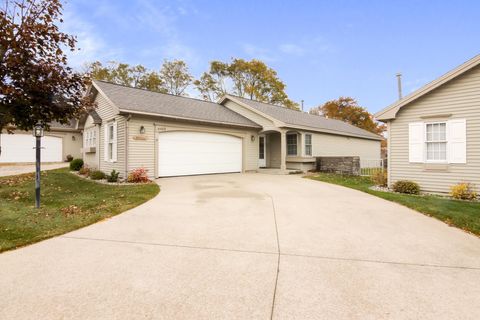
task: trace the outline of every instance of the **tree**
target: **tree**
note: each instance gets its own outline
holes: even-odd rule
[[[89,98],[84,95],[89,79],[67,66],[67,57],[63,50],[75,51],[76,41],[75,37],[59,31],[57,24],[62,22],[62,5],[59,0],[19,0],[17,1],[6,1],[0,11],[0,131],[10,126],[24,130],[31,130],[36,123],[41,122],[48,130],[50,122],[55,121],[66,123],[72,118],[77,116],[93,105]]]
[[[358,105],[357,101],[350,97],[340,97],[340,99],[328,101],[322,105],[311,109],[308,113],[318,115],[322,115],[328,118],[341,120],[373,133],[381,135],[386,129],[385,125],[376,122],[371,114],[364,108]]]
[[[227,93],[259,101],[279,105],[293,109],[298,109],[298,104],[289,99],[285,92],[286,86],[278,77],[276,71],[269,67],[261,61],[254,59],[247,61],[243,59],[232,59],[231,63],[226,63],[218,61],[212,61],[210,65],[210,70],[202,75],[200,79],[195,81],[194,83],[204,99],[209,100],[215,100]]]
[[[159,74],[161,80],[162,80],[164,89],[170,94],[182,96],[186,95],[185,91],[188,86],[192,83],[193,78],[190,74],[187,66],[185,62],[181,60],[176,60],[172,61],[164,60],[162,67]]]

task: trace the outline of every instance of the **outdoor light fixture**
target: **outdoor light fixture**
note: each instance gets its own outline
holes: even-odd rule
[[[44,134],[43,125],[39,123],[38,123],[34,126],[33,135],[38,138],[43,137]]]
[[[251,140],[252,142],[255,141],[255,136],[253,135],[251,135]]]
[[[40,208],[40,178],[41,148],[41,138],[44,134],[44,131],[42,123],[38,123],[34,126],[33,130],[33,134],[36,140],[35,148],[36,154],[36,163],[35,186],[35,192],[36,208]]]
[[[141,126],[140,129],[140,134],[145,134],[146,131],[144,126]]]

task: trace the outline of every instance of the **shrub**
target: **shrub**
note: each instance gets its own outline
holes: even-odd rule
[[[474,185],[470,183],[460,183],[455,185],[450,188],[451,192],[450,193],[451,196],[456,199],[467,200],[474,200],[477,198],[477,194],[474,190]]]
[[[90,174],[91,170],[88,166],[84,165],[79,171],[79,174],[87,176],[91,175]]]
[[[393,191],[401,193],[410,194],[415,194],[415,195],[420,193],[420,188],[418,184],[412,181],[404,180],[399,180],[394,183],[392,187]]]
[[[100,180],[105,178],[105,173],[101,171],[97,170],[93,170],[92,172],[91,170],[89,177],[93,180]]]
[[[372,182],[376,185],[382,187],[387,187],[387,172],[385,171],[376,171],[371,177]]]
[[[73,156],[69,154],[69,155],[66,156],[66,158],[67,162],[71,162],[73,160]]]
[[[81,159],[77,158],[78,159],[73,159],[70,163],[69,168],[70,166],[70,170],[74,171],[78,171],[83,167],[84,163],[85,162]]]
[[[115,171],[117,170],[112,170],[110,174],[106,176],[108,182],[118,182],[119,174],[120,173]]]
[[[127,182],[137,183],[141,183],[148,182],[149,180],[147,174],[147,170],[143,168],[139,168],[132,170],[129,174],[127,178]]]

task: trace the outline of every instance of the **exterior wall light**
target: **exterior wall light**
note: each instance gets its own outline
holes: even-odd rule
[[[255,136],[253,135],[251,135],[251,140],[252,142],[255,141]]]
[[[144,126],[143,125],[141,126],[139,132],[140,130],[140,134],[145,134],[146,130]]]

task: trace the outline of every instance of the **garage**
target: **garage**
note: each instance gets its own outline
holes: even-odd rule
[[[30,163],[35,162],[35,137],[29,134],[1,134],[0,141],[2,148],[2,152],[0,156],[0,163]],[[41,154],[41,162],[62,162],[62,144],[63,139],[59,137],[45,136],[41,140],[42,145]]]
[[[229,135],[213,133],[182,131],[175,131],[173,132],[166,132],[158,134],[158,176],[162,177],[204,174],[242,172],[242,139]]]

